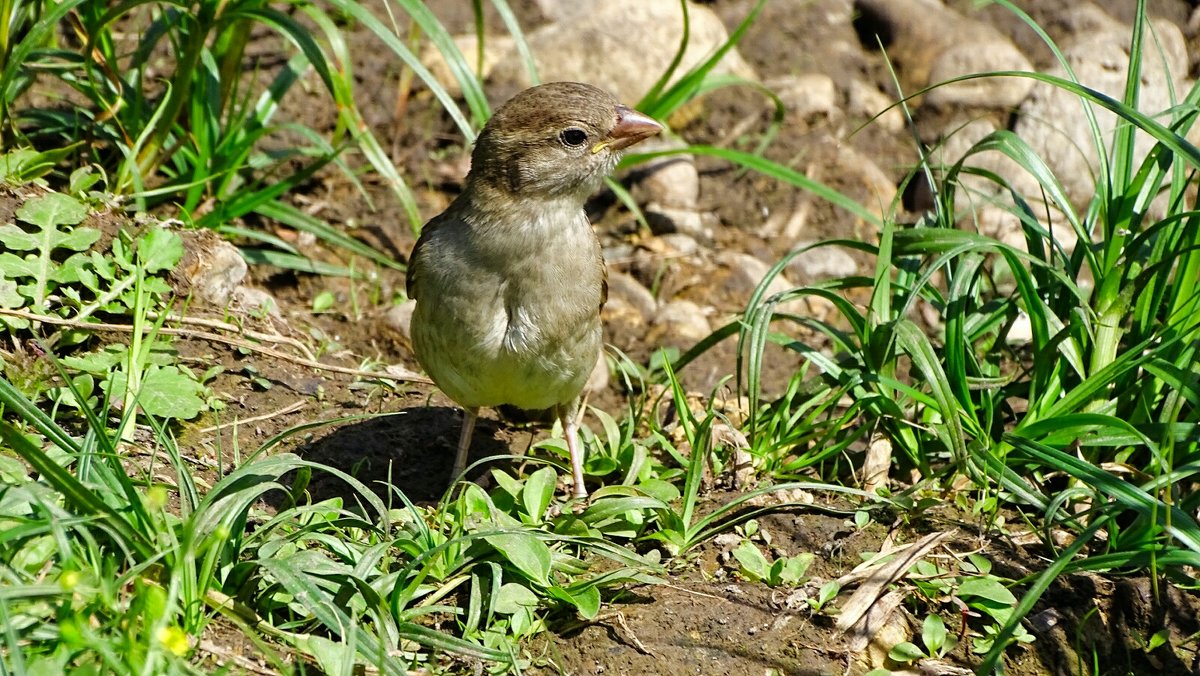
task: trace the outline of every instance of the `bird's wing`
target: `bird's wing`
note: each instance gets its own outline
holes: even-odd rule
[[[601,282],[601,294],[598,308],[598,312],[602,310],[608,299],[609,286],[608,283],[608,270],[607,265],[602,255],[599,257],[599,265],[602,273]]]
[[[410,299],[415,299],[417,295],[417,283],[422,265],[422,250],[438,227],[445,221],[447,212],[443,212],[426,223],[423,227],[421,233],[410,254],[406,272],[406,293]]]

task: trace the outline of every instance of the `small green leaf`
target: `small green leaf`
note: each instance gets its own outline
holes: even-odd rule
[[[343,671],[343,665],[353,663],[353,651],[349,645],[333,641],[320,635],[300,633],[296,635],[295,645],[299,649],[313,658],[324,673],[339,673]]]
[[[313,298],[311,306],[311,311],[315,314],[323,313],[328,311],[333,308],[336,302],[336,297],[331,291],[322,291]]]
[[[526,533],[506,533],[486,536],[484,539],[498,552],[516,567],[518,571],[537,584],[548,586],[551,563],[551,553],[547,545],[537,537]]]
[[[990,574],[992,567],[992,562],[984,556],[975,553],[967,555],[967,561],[974,570],[979,573],[985,575]]]
[[[968,597],[967,604],[972,608],[980,611],[986,614],[995,620],[998,624],[1006,624],[1012,614],[1016,603],[1001,603],[986,597],[978,596],[980,597]]]
[[[502,470],[498,469],[492,469],[491,473],[498,487],[512,496],[514,500],[521,494],[522,488],[521,482]]]
[[[179,262],[183,255],[184,251],[182,240],[178,234],[162,228],[156,228],[149,231],[139,239],[137,252],[141,265],[147,273],[153,273],[172,268]]]
[[[522,495],[522,502],[528,514],[536,521],[540,521],[544,516],[553,496],[557,480],[557,471],[552,467],[543,467],[531,475],[526,479]]]
[[[599,589],[593,585],[571,595],[575,600],[575,605],[583,619],[593,619],[598,615],[601,602],[601,598]]]
[[[25,571],[31,573],[44,568],[49,561],[53,558],[58,549],[54,537],[49,535],[42,535],[27,540],[21,548],[12,556],[9,564],[12,569]]]
[[[907,663],[917,661],[926,657],[926,655],[919,647],[912,643],[906,641],[896,645],[889,651],[888,656],[891,660],[902,663]]]
[[[49,228],[60,225],[74,225],[83,221],[87,217],[88,207],[75,198],[61,193],[51,192],[36,198],[29,200],[16,210],[15,214],[17,218],[25,222],[45,228]]]
[[[175,366],[152,365],[144,372],[141,389],[138,393],[138,402],[144,412],[155,417],[188,420],[194,418],[202,411],[208,409],[205,400],[206,390],[198,381]],[[127,380],[125,372],[121,371],[114,374],[111,383],[107,389],[110,397],[116,400],[123,398]]]
[[[747,540],[743,540],[732,552],[741,566],[743,573],[753,581],[761,581],[769,579],[770,565],[757,546]]]
[[[527,586],[517,583],[505,583],[499,590],[494,601],[494,607],[495,611],[502,614],[511,615],[527,609],[535,609],[539,604],[538,597]]]
[[[831,580],[823,585],[819,590],[818,595],[818,599],[820,606],[823,606],[836,597],[840,591],[840,586],[837,580]]]
[[[796,556],[787,558],[779,577],[781,583],[793,586],[800,584],[804,581],[808,569],[814,559],[814,555],[810,553],[804,553]]]
[[[946,629],[943,621],[941,617],[935,614],[929,614],[923,622],[922,633],[922,640],[928,650],[930,655],[938,654],[945,643],[946,635]]]
[[[767,584],[771,586],[777,586],[783,582],[781,576],[786,562],[784,558],[778,558],[770,566],[766,580]]]
[[[1153,651],[1167,643],[1170,636],[1170,629],[1161,629],[1153,634],[1148,642],[1146,652]]]
[[[92,168],[89,166],[76,168],[70,175],[68,183],[68,192],[73,195],[82,195],[93,187],[102,180],[102,176],[97,173],[93,173]]]
[[[22,258],[10,253],[0,253],[0,268],[11,280],[20,277],[31,277],[36,275],[38,269],[37,258],[33,256]],[[4,243],[3,231],[5,226],[0,226],[0,244]]]
[[[50,274],[49,279],[61,284],[70,284],[83,281],[91,281],[95,279],[91,271],[91,257],[84,253],[75,253],[65,260],[54,270]],[[89,288],[95,288],[95,282],[88,284]]]
[[[1010,590],[1000,582],[998,578],[989,576],[987,577],[970,577],[963,581],[959,586],[957,593],[960,597],[981,597],[1002,605],[1015,605],[1017,599]]]
[[[18,292],[16,283],[6,279],[2,270],[0,270],[0,308],[15,309],[22,309],[26,302],[24,297]],[[0,315],[0,325],[4,325],[13,330],[24,329],[30,327],[30,322],[23,318]]]

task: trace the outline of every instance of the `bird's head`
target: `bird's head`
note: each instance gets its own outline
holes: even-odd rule
[[[581,203],[598,188],[603,178],[615,168],[622,150],[660,132],[663,128],[651,118],[621,104],[607,92],[587,84],[571,82],[555,82],[529,88],[518,94],[496,111],[479,135],[472,156],[471,181],[484,181],[491,187],[525,198],[576,198]]]

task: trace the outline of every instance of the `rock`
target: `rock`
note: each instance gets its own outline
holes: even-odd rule
[[[967,17],[935,0],[855,0],[855,7],[859,14],[856,25],[867,49],[874,49],[878,37],[902,73],[908,87],[919,88],[961,75],[998,70],[1032,70],[1030,62],[1006,37],[987,24]],[[1017,105],[1030,90],[1027,82],[1012,78],[989,78],[935,90],[926,96],[926,102],[937,105],[969,105],[993,108],[1007,108]]]
[[[788,270],[796,280],[802,283],[810,283],[833,279],[845,278],[857,274],[858,266],[854,258],[841,247],[833,246],[822,246],[809,249],[797,255],[788,265]],[[797,242],[796,249],[810,246],[814,242]]]
[[[170,273],[171,281],[177,293],[184,296],[191,294],[218,307],[226,307],[234,297],[236,291],[247,275],[248,267],[237,248],[212,230],[187,230],[178,232],[183,241],[185,253],[180,262]]]
[[[695,238],[685,233],[669,233],[657,236],[654,241],[658,244],[652,249],[657,249],[662,256],[679,257],[691,256],[701,252],[702,248]]]
[[[682,39],[682,11],[678,0],[578,0],[559,4],[562,10],[554,13],[556,20],[526,34],[542,81],[582,80],[606,89],[625,102],[635,102],[652,87],[671,62]],[[676,79],[705,59],[728,40],[728,32],[719,17],[709,7],[689,3],[689,39],[687,49],[675,73]],[[513,93],[530,85],[522,60],[511,50],[498,56],[488,78],[499,89]],[[733,48],[712,71],[712,75],[732,74],[757,80],[753,70]]]
[[[462,88],[453,74],[442,53],[430,42],[424,42],[419,57],[421,61],[430,71],[434,77],[448,92],[452,96],[461,96]],[[514,39],[508,35],[488,35],[484,41],[483,77],[490,73],[502,59],[517,58]],[[476,73],[478,40],[475,34],[453,36],[453,41],[463,56],[471,72],[478,77],[480,73]]]
[[[654,294],[657,299],[671,299],[679,296],[680,292],[702,281],[703,277],[697,271],[707,268],[707,251],[690,235],[679,233],[669,233],[643,239],[633,254],[626,259],[629,273],[645,287],[655,289]]]
[[[666,206],[652,201],[643,208],[648,223],[655,234],[672,233],[682,233],[695,238],[709,240],[713,239],[713,232],[709,222],[715,219],[705,217],[709,214],[693,209]]]
[[[606,88],[623,101],[634,102],[649,90],[670,63],[682,38],[682,13],[676,0],[577,0],[570,3],[551,3],[542,13],[552,21],[526,34],[541,81],[582,80]],[[510,35],[491,35],[485,40],[482,78],[491,80],[502,94],[511,95],[531,84],[523,62]],[[705,59],[728,39],[728,32],[718,16],[708,7],[689,4],[689,46],[675,73],[677,78]],[[440,52],[430,44],[421,51],[420,60],[454,97],[462,92]],[[732,74],[756,80],[753,68],[732,48],[714,70],[713,74]],[[476,64],[477,36],[470,34],[453,38],[473,72]]]
[[[1094,178],[1100,161],[1080,98],[1054,86],[1037,84],[1020,107],[1014,130],[1053,171],[1075,209],[1083,208],[1094,195]],[[1127,75],[1129,29],[1091,4],[1065,9],[1060,21],[1071,33],[1062,43],[1064,56],[1083,84],[1116,97],[1121,97]],[[963,216],[963,226],[1025,251],[1025,235],[1021,221],[1008,210],[1013,205],[1007,189],[986,178],[962,174],[954,206]],[[1167,66],[1165,70],[1157,48],[1146,49],[1149,56],[1144,59],[1139,108],[1153,115],[1171,106],[1169,86],[1181,93],[1192,86],[1184,77],[1188,64],[1182,33],[1170,23],[1154,21]],[[1073,251],[1078,238],[1059,208],[1047,202],[1037,180],[1010,158],[994,150],[968,157],[965,165],[981,168],[1004,178],[1034,207],[1034,213],[1066,252]],[[978,141],[999,128],[988,120],[958,118],[947,124],[952,131],[937,152],[946,166],[959,161]],[[1106,143],[1110,143],[1117,116],[1098,106],[1092,106]],[[1140,162],[1152,145],[1144,135],[1140,135],[1134,153]],[[1056,67],[1051,74],[1066,76],[1062,67]]]
[[[1086,204],[1094,194],[1094,175],[1098,166],[1098,155],[1088,120],[1082,113],[1082,103],[1079,97],[1059,88],[1038,83],[1019,111],[1019,118],[1013,130],[1053,169],[1076,208]],[[1124,89],[1128,71],[1130,28],[1111,18],[1094,5],[1086,4],[1066,9],[1062,21],[1073,30],[1073,35],[1061,43],[1063,54],[1082,84],[1119,99]],[[1148,34],[1142,62],[1139,110],[1153,116],[1172,106],[1171,89],[1178,96],[1192,87],[1186,77],[1189,65],[1184,37],[1177,27],[1166,21],[1152,20],[1152,29],[1157,36],[1158,44]],[[1116,115],[1097,105],[1092,105],[1106,147],[1111,144],[1113,131],[1118,121]],[[1147,135],[1139,134],[1135,149],[1136,161],[1140,162],[1153,144]],[[1065,78],[1065,69],[1056,65],[1049,73]],[[1038,192],[1024,192],[1028,198],[1041,201]]]
[[[931,154],[936,163],[948,168],[963,158],[977,144],[987,136],[997,130],[998,126],[991,119],[974,117],[954,117],[946,124],[947,132],[939,144],[932,150]],[[968,161],[967,166],[979,166],[979,158],[988,156],[1005,157],[997,153],[978,154]],[[965,176],[959,180],[975,181],[975,177]],[[979,179],[993,186],[994,182],[983,179]],[[996,168],[995,164],[988,168]]]
[[[669,207],[695,209],[699,198],[700,190],[700,180],[694,157],[689,154],[682,154],[659,157],[638,166],[637,170],[642,176],[639,186],[641,192],[645,194],[647,202],[655,202]],[[638,149],[647,152],[654,152],[680,146],[681,142],[675,141],[667,144],[653,144]]]
[[[639,195],[644,203],[643,212],[655,234],[678,232],[705,239],[712,239],[710,223],[715,218],[697,208],[700,191],[700,180],[693,155],[688,154],[662,156],[639,166],[637,172],[642,175],[639,184]],[[676,139],[665,139],[660,141],[649,143],[643,150],[647,152],[683,147],[683,143]]]
[[[411,324],[412,318],[416,305],[415,299],[410,299],[398,305],[393,306],[387,310],[383,317],[383,321],[386,327],[395,331],[406,341],[411,343]]]
[[[906,122],[902,111],[899,106],[895,106],[896,99],[873,85],[857,80],[851,80],[849,85],[847,107],[849,115],[856,120],[873,120],[872,124],[878,125],[888,132],[898,132],[904,129]]]
[[[958,77],[972,74],[1005,71],[1033,71],[1033,65],[1007,38],[989,39],[981,44],[965,43],[955,45],[937,57],[929,74],[929,84],[936,84]],[[925,104],[943,107],[959,106],[1006,109],[1018,106],[1026,97],[1035,84],[1033,80],[1020,77],[986,77],[938,87],[925,96]]]
[[[849,186],[859,188],[845,190],[852,196],[856,197],[863,206],[873,211],[881,220],[890,213],[897,196],[896,182],[890,177],[869,157],[845,143],[837,147],[837,160],[841,177],[848,182]]]
[[[772,266],[747,253],[726,250],[717,253],[716,262],[727,271],[725,286],[734,296],[747,300],[770,271]],[[780,273],[769,284],[766,296],[786,291],[795,287]]]
[[[245,286],[239,286],[234,292],[232,301],[243,311],[249,313],[256,313],[265,312],[270,315],[277,318],[281,317],[278,305],[272,295],[263,290]]]
[[[649,321],[657,313],[658,303],[651,292],[630,275],[620,272],[610,272],[608,278],[609,301],[620,300],[627,304],[641,315],[642,321]]]
[[[663,305],[652,322],[645,341],[648,345],[661,346],[666,345],[683,348],[688,348],[711,334],[712,330],[706,316],[706,311],[697,304],[687,300],[673,300]]]
[[[963,47],[980,50],[979,46],[997,47],[1010,41],[990,25],[968,18],[935,0],[853,0],[858,16],[855,25],[866,49],[875,52],[880,41],[909,87],[918,89],[937,80],[931,78],[932,72],[944,54]],[[976,55],[972,60],[960,55],[948,59],[946,63],[938,66],[944,72],[953,72],[952,66],[986,62],[987,55]],[[1002,62],[1009,62],[1015,50],[1005,47]]]
[[[594,396],[607,390],[610,383],[610,374],[608,366],[608,361],[602,349],[600,356],[595,365],[584,387],[584,393],[590,396]]]
[[[770,271],[772,266],[749,254],[730,251],[723,251],[717,254],[717,262],[727,273],[724,280],[725,290],[738,300],[739,309],[743,309],[749,301],[754,291]],[[777,294],[786,292],[796,287],[781,272],[771,280],[762,298],[765,300]],[[809,308],[804,298],[786,301],[777,306],[777,311],[798,314],[809,314]]]
[[[764,84],[781,99],[789,114],[805,120],[823,117],[836,117],[840,115],[837,87],[831,77],[822,73],[807,73],[798,75],[789,75],[770,80]]]
[[[713,543],[717,550],[723,552],[731,551],[739,545],[744,537],[736,533],[727,532],[719,534],[713,538]]]
[[[748,254],[738,252],[722,251],[716,257],[719,268],[715,282],[725,293],[735,298],[738,306],[735,310],[739,311],[744,309],[754,290],[766,276],[772,266]],[[830,301],[816,296],[807,295],[791,299],[776,305],[775,312],[812,317],[822,321],[837,309]],[[781,273],[770,282],[763,297],[764,301],[777,294],[786,292],[797,287]]]

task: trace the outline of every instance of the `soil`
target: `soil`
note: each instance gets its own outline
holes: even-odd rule
[[[348,471],[390,501],[390,484],[418,502],[436,501],[444,490],[462,414],[453,403],[430,387],[354,378],[207,342],[179,341],[184,359],[198,366],[222,365],[225,371],[210,384],[228,406],[183,431],[180,447],[206,463],[208,481],[274,436],[303,423],[324,420],[331,423],[295,434],[275,447]],[[599,620],[584,625],[566,620],[529,648],[541,661],[540,673],[599,674],[837,674],[858,672],[829,615],[812,615],[785,603],[789,591],[746,582],[728,574],[719,545],[708,543],[662,585],[630,589],[605,607]],[[1145,577],[1115,578],[1080,573],[1056,579],[1032,613],[1037,641],[1008,652],[1007,674],[1076,673],[1099,665],[1096,673],[1198,673],[1200,658],[1193,636],[1200,628],[1200,599],[1169,584],[1156,599]],[[277,299],[279,317],[248,321],[322,347],[321,361],[354,369],[367,362],[397,364],[419,369],[404,341],[384,317],[403,289],[403,274],[380,268],[368,283],[256,267],[252,279]],[[377,93],[360,100],[366,119],[412,181],[423,214],[430,217],[446,205],[458,188],[467,150],[449,122],[420,89],[406,99],[397,92],[401,66],[361,28],[348,28],[359,92]],[[997,564],[997,574],[1019,579],[1043,569],[1048,551],[976,535],[964,516],[950,514],[895,528],[855,529],[842,517],[802,511],[773,515],[761,521],[780,551],[817,554],[811,575],[830,580],[850,570],[888,538],[911,541],[927,530],[962,528],[939,555],[981,550]],[[739,49],[764,78],[809,72],[865,77],[884,92],[894,89],[887,65],[874,47],[861,45],[851,26],[829,25],[831,0],[774,0],[750,29]],[[806,204],[811,208],[803,239],[872,238],[866,227],[814,198],[718,161],[700,159],[702,200],[718,219],[710,249],[746,251],[770,262],[794,244],[764,235],[760,226],[772,213],[790,213]],[[861,181],[838,174],[834,137],[875,160],[898,186],[917,157],[908,131],[891,132],[867,123],[867,119],[787,125],[766,151],[767,158],[801,169],[821,167],[821,180],[859,200],[870,199]],[[335,171],[316,177],[295,200],[299,205],[403,261],[415,240],[403,214],[387,188],[365,174],[368,200]],[[720,90],[703,99],[702,110],[678,131],[691,142],[721,144],[733,133],[765,129],[771,115],[766,102],[738,90]],[[504,453],[523,454],[546,429],[512,422],[486,410],[476,431],[472,459]],[[1051,59],[1029,29],[997,6],[976,12],[969,0],[948,3],[996,26],[1043,67]],[[639,234],[631,216],[610,199],[591,204],[597,230],[609,251],[628,246]],[[703,392],[734,369],[733,347],[727,342],[683,373],[689,387]],[[287,101],[279,117],[320,129],[332,128],[336,112],[318,96]],[[471,29],[470,3],[438,0],[428,3],[454,33]],[[213,653],[253,654],[253,648],[216,623],[208,640]],[[643,364],[655,346],[610,327],[609,341]],[[774,351],[764,376],[769,391],[784,384],[798,362]],[[1162,0],[1149,3],[1152,12],[1184,25],[1190,12],[1189,2]],[[732,27],[753,6],[750,0],[706,2]],[[732,315],[741,308],[736,301],[700,284],[688,292]],[[1058,0],[1036,0],[1021,5],[1053,32]],[[341,483],[316,474],[309,488],[316,500],[342,494]],[[533,0],[512,4],[526,30],[544,21]],[[623,412],[624,393],[615,385],[595,402],[617,416]],[[337,295],[336,311],[313,315],[310,302],[322,290]],[[1147,653],[1138,646],[1164,626],[1171,634],[1169,645]],[[1099,3],[1120,19],[1128,19],[1133,2],[1110,0]],[[970,669],[979,661],[960,647],[946,662]],[[341,254],[298,242],[306,254],[337,261]],[[918,631],[922,608],[900,608],[907,622]],[[856,51],[830,51],[835,42],[859,45]],[[353,421],[339,419],[373,413],[391,414]],[[729,496],[708,495],[709,509]]]

